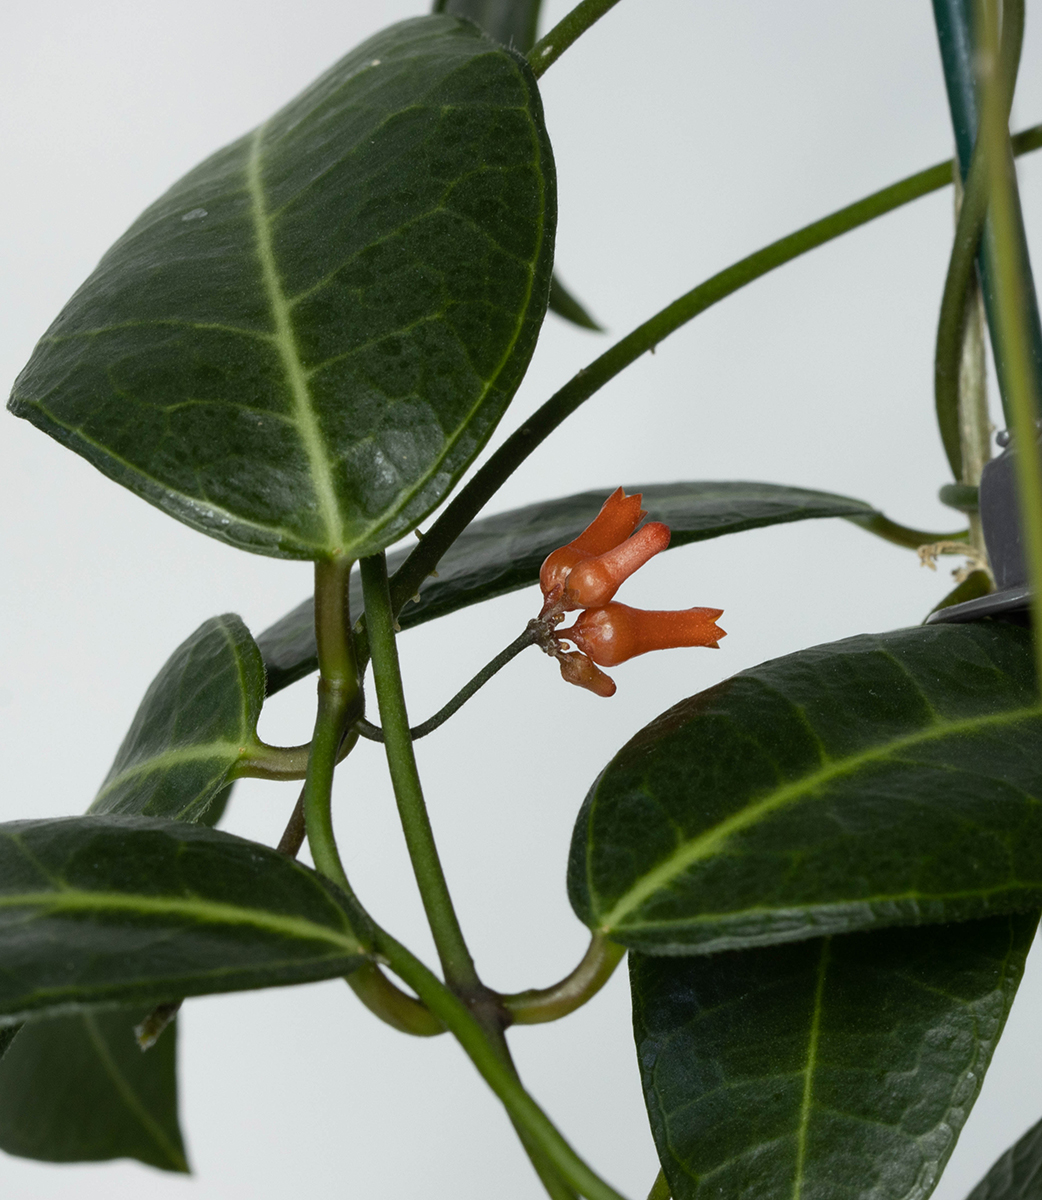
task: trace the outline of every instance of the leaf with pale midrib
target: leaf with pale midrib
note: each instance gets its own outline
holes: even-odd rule
[[[608,765],[586,798],[575,829],[569,867],[569,896],[582,920],[621,943],[653,953],[706,953],[877,926],[935,923],[1030,909],[1042,904],[1042,712],[1036,690],[1030,632],[1014,625],[991,622],[867,635],[809,649],[750,669],[674,707],[634,737]]]
[[[0,1018],[7,1024],[34,1013],[74,1011],[99,1003],[149,1005],[190,996],[296,983],[346,975],[366,958],[366,921],[328,880],[277,851],[203,826],[146,818],[90,816],[0,824]]]
[[[437,575],[424,582],[418,601],[407,603],[398,617],[402,630],[466,607],[537,583],[541,562],[555,548],[573,539],[595,516],[611,489],[577,494],[516,509],[472,523],[439,561]],[[762,483],[715,482],[683,482],[627,487],[627,493],[642,492],[651,518],[669,523],[672,533],[671,547],[770,525],[830,517],[870,518],[879,511],[862,501],[821,491]],[[313,603],[309,598],[257,638],[267,668],[269,695],[317,669]],[[352,576],[351,607],[356,616],[363,607],[358,573]],[[391,573],[407,558],[409,550],[398,550],[387,556]]]
[[[488,438],[524,374],[547,306],[555,217],[554,171],[535,81],[525,61],[456,17],[430,16],[397,24],[361,45],[253,133],[214,155],[172,187],[116,243],[52,325],[14,386],[11,408],[168,513],[217,538],[256,552],[294,558],[358,557],[377,552],[417,524],[449,491]]]
[[[175,651],[149,687],[114,762],[89,811],[97,813],[156,816],[192,821],[201,820],[216,797],[226,788],[244,751],[254,744],[265,688],[264,668],[258,648],[241,620],[232,613],[208,620]]]
[[[149,1010],[117,1008],[35,1020],[25,1023],[0,1064],[0,1148],[10,1154],[51,1162],[101,1161],[127,1156],[168,1171],[189,1171],[177,1118],[176,1021],[144,1055],[136,1043],[133,1028]]]
[[[174,1050],[176,1021],[147,1054],[141,1054],[130,1030],[148,1013],[99,1010],[29,1021],[17,1034],[17,1047],[3,1055],[4,1035],[18,1030],[0,1030],[0,1150],[46,1161],[93,1161],[128,1156],[167,1170],[187,1170],[177,1115],[177,1080]],[[258,649],[239,617],[229,614],[207,621],[172,655],[149,688],[93,808],[92,812],[160,816],[215,825],[231,788],[227,780],[239,758],[240,749],[253,740],[264,694],[264,672]]]
[[[924,929],[899,929],[806,941],[801,944],[677,959],[631,954],[636,1049],[652,1131],[675,1200],[834,1200],[902,1200],[929,1195],[977,1096],[1014,996],[1038,919],[1038,912]]]

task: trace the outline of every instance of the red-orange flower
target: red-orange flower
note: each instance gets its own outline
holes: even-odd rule
[[[641,493],[627,497],[620,486],[605,502],[594,521],[574,540],[552,552],[543,563],[540,572],[540,584],[545,600],[542,615],[546,615],[562,598],[568,578],[575,567],[586,560],[600,556],[620,545],[627,539],[646,514],[641,510]]]
[[[569,611],[604,605],[611,600],[622,583],[653,556],[668,547],[670,539],[670,529],[662,522],[651,522],[614,548],[595,558],[587,559],[577,564],[566,578],[562,600],[562,610]]]
[[[697,607],[678,611],[642,611],[614,602],[613,598],[621,583],[670,543],[670,528],[655,521],[634,532],[643,517],[640,494],[627,497],[621,487],[609,497],[594,520],[576,539],[548,555],[539,574],[544,603],[538,619],[531,623],[545,652],[557,658],[563,679],[605,697],[615,694],[615,682],[595,665],[613,666],[652,650],[697,646],[716,647],[726,632],[714,623],[723,610]],[[572,628],[556,630],[566,611],[582,610]],[[562,642],[572,641],[578,650],[568,653]]]
[[[594,662],[603,666],[615,666],[635,656],[654,650],[701,646],[717,648],[719,639],[727,634],[714,623],[723,610],[699,607],[677,611],[644,611],[613,602],[604,606],[588,609],[581,613],[573,627],[557,632],[556,637],[570,640]]]

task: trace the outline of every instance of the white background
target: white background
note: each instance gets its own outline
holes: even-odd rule
[[[611,331],[601,338],[549,318],[531,370],[496,440],[605,347],[683,291],[763,243],[951,153],[951,131],[928,1],[625,0],[545,75],[543,93],[560,176],[559,272]],[[934,498],[948,475],[932,422],[931,346],[951,227],[950,190],[920,201],[783,269],[701,317],[593,398],[504,488],[488,512],[591,487],[679,479],[751,479],[805,485],[863,497],[905,523],[943,530],[959,524]],[[485,978],[502,991],[549,983],[571,968],[587,942],[564,897],[564,868],[572,821],[589,784],[615,748],[665,706],[746,666],[822,641],[917,623],[951,581],[838,520],[747,533],[663,555],[627,584],[626,601],[648,607],[722,606],[728,636],[719,653],[681,650],[621,666],[611,702],[563,685],[551,662],[531,650],[419,753],[432,816],[465,927]],[[423,11],[421,0],[177,0],[9,0],[0,22],[0,376],[9,384],[62,304],[137,213],[198,160],[262,120],[354,44],[388,23]],[[131,1163],[64,1168],[0,1157],[4,1198],[141,1197],[223,1200],[294,1195],[518,1199],[541,1194],[498,1105],[448,1037],[421,1043],[389,1031],[363,1011],[340,981],[310,987],[190,1001],[182,1017],[182,1109],[194,1178],[168,1176]],[[3,819],[80,813],[90,801],[150,679],[178,643],[211,614],[236,610],[257,633],[309,592],[308,566],[249,556],[198,535],[142,503],[25,423],[4,416],[0,433]],[[568,1022],[511,1034],[523,1076],[578,1149],[627,1196],[643,1197],[656,1171],[631,1044],[625,972]],[[336,792],[337,827],[354,885],[380,920],[432,960],[376,747],[365,745]],[[1042,1054],[1036,1032],[1042,977],[1027,980],[979,1104],[938,1195],[956,1200],[1042,1110]],[[401,643],[413,718],[425,718],[533,615],[537,596],[519,593],[407,634]],[[226,828],[270,843],[278,838],[295,789],[258,783],[239,786]],[[310,734],[312,682],[275,698],[261,723],[268,740],[303,741]],[[1042,33],[1030,16],[1014,124],[1042,121]],[[1020,174],[1031,236],[1042,236],[1042,154]],[[546,0],[548,24],[571,5]]]

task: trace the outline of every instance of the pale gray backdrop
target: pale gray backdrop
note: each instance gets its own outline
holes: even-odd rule
[[[611,331],[599,338],[549,318],[531,372],[497,438],[615,338],[709,274],[779,235],[949,154],[952,140],[928,1],[625,0],[546,75],[543,90],[560,176],[559,272]],[[951,227],[950,191],[924,200],[790,266],[703,316],[602,392],[504,488],[489,512],[584,488],[685,478],[770,480],[840,491],[881,504],[896,519],[932,529],[954,525],[934,497],[947,472],[932,424],[931,343]],[[571,824],[587,787],[616,746],[667,705],[748,665],[818,642],[916,623],[950,585],[946,568],[932,576],[910,555],[835,520],[751,533],[667,554],[627,585],[626,600],[649,607],[722,606],[729,635],[720,650],[655,655],[617,669],[618,696],[607,702],[561,684],[555,666],[531,650],[444,731],[421,745],[420,762],[449,877],[485,978],[504,990],[548,983],[571,968],[587,942],[564,897],[564,865]],[[264,118],[354,44],[386,24],[424,10],[419,0],[177,0],[9,0],[0,22],[0,372],[6,388],[61,305],[137,213],[195,162]],[[168,1176],[131,1163],[61,1168],[0,1157],[0,1192],[13,1200],[83,1197],[225,1200],[295,1195],[519,1200],[541,1194],[498,1105],[449,1038],[417,1043],[378,1025],[339,981],[320,985],[190,1002],[182,1017],[182,1107],[194,1179]],[[306,595],[308,566],[248,556],[191,532],[130,495],[26,424],[2,420],[2,819],[80,813],[105,772],[146,685],[174,647],[210,614],[237,610],[256,633]],[[643,1198],[656,1170],[631,1047],[625,972],[568,1022],[511,1035],[524,1078],[581,1152],[630,1197]],[[337,791],[338,828],[352,880],[381,921],[431,957],[376,746],[364,745]],[[1042,1113],[1042,1052],[1036,1030],[1042,983],[1037,969],[1027,981],[977,1108],[938,1196],[958,1200],[1001,1149]],[[426,716],[533,615],[538,598],[521,593],[408,634],[401,644],[414,717]],[[274,842],[294,799],[292,788],[240,784],[227,828]],[[261,726],[269,740],[304,741],[310,729],[314,685],[306,681],[274,701]],[[1030,10],[1015,123],[1042,121],[1042,28]],[[1042,155],[1024,161],[1021,178],[1036,259],[1042,251]],[[567,0],[546,0],[548,22],[567,12]]]

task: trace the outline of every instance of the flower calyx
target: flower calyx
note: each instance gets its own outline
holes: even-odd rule
[[[641,495],[626,496],[621,487],[609,497],[592,523],[574,540],[549,554],[539,573],[544,602],[540,615],[529,625],[538,631],[538,643],[546,653],[558,659],[563,679],[605,697],[615,694],[616,683],[598,667],[615,665],[652,650],[694,646],[716,647],[726,632],[714,624],[723,611],[707,607],[675,611],[643,611],[613,601],[620,584],[670,543],[670,529],[661,522],[651,522],[637,530],[638,524],[647,514],[640,509]],[[566,612],[581,610],[575,624],[564,630],[556,630]],[[572,642],[578,649],[567,652],[563,642]]]

